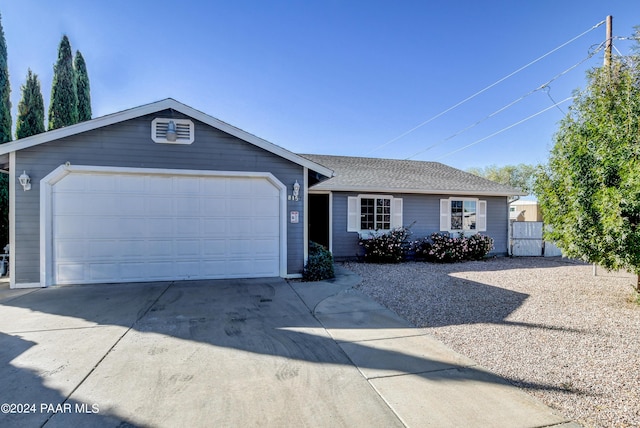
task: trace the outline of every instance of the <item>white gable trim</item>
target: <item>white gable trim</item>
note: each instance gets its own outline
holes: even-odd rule
[[[169,98],[160,101],[94,119],[69,126],[49,131],[36,135],[0,145],[0,155],[21,150],[41,144],[103,127],[168,109],[172,109],[236,137],[288,160],[317,172],[328,177],[334,176],[332,170],[293,153],[285,149],[197,110]]]

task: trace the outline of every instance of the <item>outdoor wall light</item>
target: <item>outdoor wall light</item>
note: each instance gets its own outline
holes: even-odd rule
[[[293,186],[293,200],[299,200],[299,197],[300,185],[297,180],[296,180]]]
[[[174,142],[177,140],[177,134],[175,122],[172,119],[168,124],[166,133],[166,137],[167,141]]]
[[[23,171],[23,175],[22,173],[19,177],[19,181],[20,183],[23,187],[24,191],[30,190],[31,188],[30,178],[26,173],[26,171]]]

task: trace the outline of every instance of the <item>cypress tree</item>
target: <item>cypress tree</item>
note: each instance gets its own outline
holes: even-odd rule
[[[22,87],[22,97],[18,105],[18,114],[16,128],[16,138],[20,139],[44,132],[45,131],[44,120],[44,106],[43,97],[41,91],[41,86],[37,75],[29,69],[26,82]]]
[[[5,38],[0,15],[0,143],[5,143],[11,140],[11,129],[12,125],[10,95],[10,87],[7,58],[7,50]],[[9,241],[9,182],[7,174],[0,173],[0,249]]]
[[[78,121],[81,122],[89,120],[92,118],[90,88],[90,84],[85,61],[80,51],[77,51],[74,61],[74,67],[76,74],[78,105]]]
[[[10,94],[10,87],[7,57],[7,48],[3,29],[0,16],[0,143],[5,143],[12,140],[11,131],[12,124]]]
[[[78,101],[75,71],[73,67],[73,58],[70,43],[66,35],[64,35],[60,43],[58,53],[58,59],[54,67],[54,72],[49,110],[49,124],[48,129],[51,130],[78,123]]]

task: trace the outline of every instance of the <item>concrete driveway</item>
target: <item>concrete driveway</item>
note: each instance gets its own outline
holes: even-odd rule
[[[322,426],[333,427],[456,426],[537,427],[553,425],[577,426],[543,405],[408,324],[389,311],[349,287],[354,278],[344,275],[334,283],[288,283],[281,279],[236,280],[78,286],[31,290],[0,290],[0,404],[0,426],[38,427],[223,426]]]

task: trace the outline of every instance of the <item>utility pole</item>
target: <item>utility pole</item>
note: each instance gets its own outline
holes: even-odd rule
[[[611,66],[612,50],[612,23],[613,17],[609,14],[606,19],[606,34],[605,49],[604,64],[605,68],[609,68]]]

